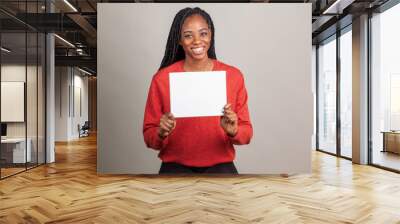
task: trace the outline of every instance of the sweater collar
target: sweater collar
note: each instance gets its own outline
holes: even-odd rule
[[[210,71],[218,71],[218,60],[214,59],[211,59],[213,63],[213,69]],[[184,59],[180,61],[179,64],[179,70],[183,72],[187,72],[184,70]]]

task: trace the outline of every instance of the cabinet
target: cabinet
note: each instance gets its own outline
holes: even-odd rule
[[[400,132],[395,132],[392,131],[388,132],[382,132],[383,134],[383,152],[390,152],[400,154]]]

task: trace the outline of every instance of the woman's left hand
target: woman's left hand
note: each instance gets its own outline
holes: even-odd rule
[[[233,137],[237,134],[238,128],[238,118],[236,113],[232,110],[231,105],[232,104],[226,104],[223,109],[223,115],[221,118],[221,123],[220,121],[221,126],[225,132],[226,133],[231,137]]]

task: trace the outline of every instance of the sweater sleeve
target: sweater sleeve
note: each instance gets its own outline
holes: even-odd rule
[[[250,119],[247,102],[248,101],[248,97],[246,87],[245,89],[244,79],[242,74],[240,74],[240,81],[238,90],[237,95],[237,100],[236,104],[235,111],[238,117],[238,130],[235,136],[234,137],[230,137],[231,142],[236,145],[240,145],[249,144],[253,135],[253,130],[252,125],[250,121]]]
[[[163,113],[163,108],[160,91],[155,77],[153,77],[148,94],[145,110],[144,116],[143,129],[144,140],[148,148],[152,148],[156,150],[161,150],[166,145],[168,141],[168,137],[161,139],[158,134],[159,125],[160,119]]]

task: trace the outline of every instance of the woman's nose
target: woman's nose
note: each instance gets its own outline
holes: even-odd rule
[[[192,42],[196,43],[200,43],[201,38],[200,37],[199,35],[195,35],[194,37],[194,41]]]

